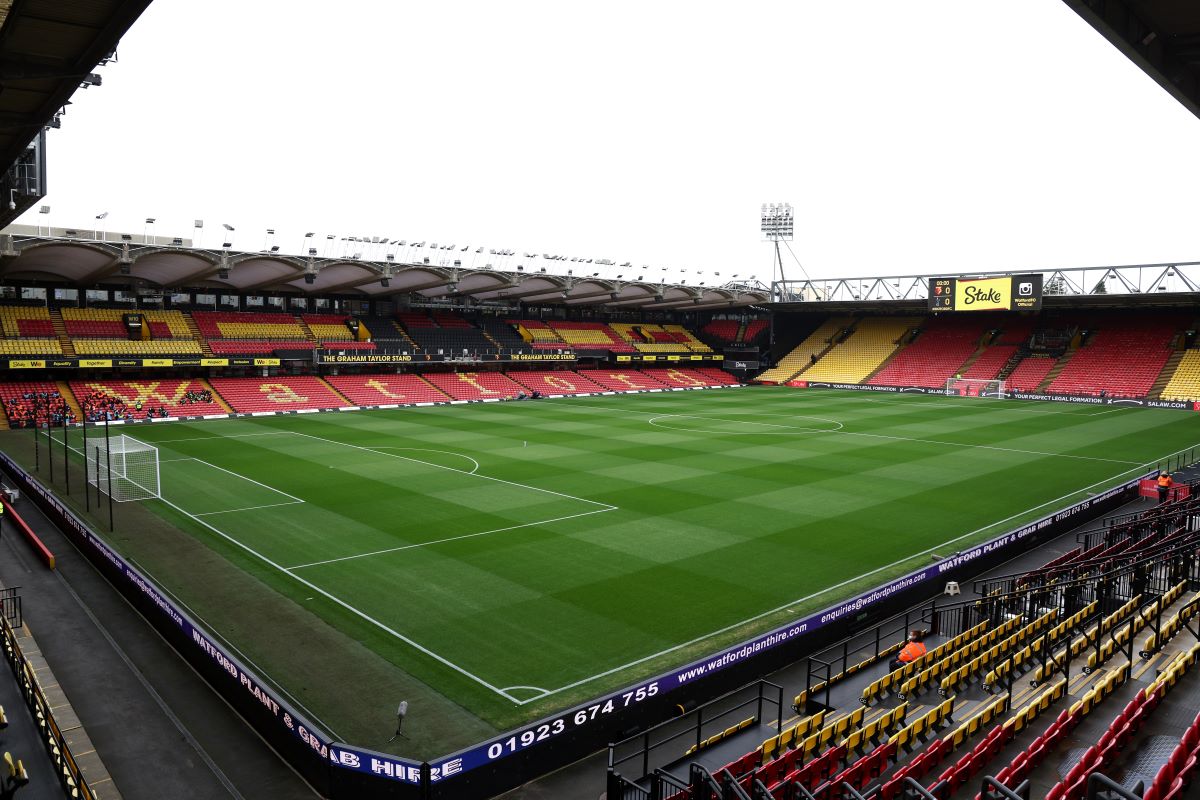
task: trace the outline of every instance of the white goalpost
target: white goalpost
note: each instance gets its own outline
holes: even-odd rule
[[[111,437],[106,444],[104,437],[89,439],[87,443],[86,462],[87,482],[107,494],[111,490],[111,495],[114,500],[121,502],[160,498],[159,454],[158,448],[122,434]]]
[[[944,393],[948,396],[953,396],[1000,399],[1006,397],[1006,388],[1004,380],[994,380],[951,378],[946,381]]]

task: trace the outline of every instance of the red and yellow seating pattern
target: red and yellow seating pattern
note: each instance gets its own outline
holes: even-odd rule
[[[270,378],[211,378],[212,386],[236,412],[292,411],[306,409],[337,408],[345,406],[345,402],[322,379],[312,376],[282,376]]]
[[[522,392],[528,393],[526,389],[503,374],[496,372],[463,372],[461,373],[433,373],[424,376],[428,381],[453,399],[462,400],[504,399],[513,397]]]
[[[328,378],[328,382],[354,404],[367,406],[420,403],[425,402],[447,402],[450,397],[417,375],[406,374],[404,375],[354,375],[332,376]]]
[[[663,369],[644,369],[640,372],[666,386],[674,388],[695,388],[736,384],[737,382],[727,375],[720,377],[715,376],[708,371],[688,368],[667,368]]]
[[[5,337],[29,337],[54,338],[55,332],[48,311],[45,307],[29,306],[0,306],[0,327]]]
[[[633,369],[598,369],[596,370],[579,370],[578,373],[609,391],[627,391],[668,388],[668,386],[655,378]]]
[[[172,338],[181,339],[194,339],[193,335],[182,312],[174,310],[138,309],[104,309],[63,307],[60,311],[67,334],[72,338],[127,338],[124,315],[130,313],[141,314],[149,326],[151,338],[158,339]]]
[[[578,322],[554,321],[549,324],[563,341],[579,349],[597,349],[615,352],[633,352],[634,348],[606,324],[597,322]]]
[[[320,314],[303,314],[301,318],[315,337],[321,341],[353,340],[354,336],[346,324],[346,317],[342,315]]]
[[[188,392],[201,393],[209,388],[200,380],[173,378],[169,379],[123,380],[78,380],[70,382],[71,391],[82,405],[87,397],[97,392],[120,401],[128,412],[136,419],[144,419],[153,411],[155,417],[159,408],[165,408],[169,416],[193,416],[222,414],[226,411],[216,402],[189,402],[186,397]]]
[[[556,371],[516,371],[509,373],[509,376],[524,386],[529,392],[536,391],[546,395],[571,395],[585,393],[596,393],[606,391],[603,387],[575,372],[566,370]]]
[[[289,314],[277,313],[239,312],[208,312],[198,311],[191,314],[204,338],[215,339],[285,340],[291,339],[305,340],[309,338],[298,320]]]
[[[567,344],[557,332],[539,320],[508,320],[507,322],[515,327],[520,335],[535,349],[555,349],[568,348]]]

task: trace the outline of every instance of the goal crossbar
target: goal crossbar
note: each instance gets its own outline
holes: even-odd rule
[[[1006,386],[1004,380],[998,380],[959,378],[947,378],[944,391],[947,396],[952,396],[999,399],[1006,397]]]
[[[111,496],[114,501],[121,502],[160,498],[159,452],[157,448],[127,435],[121,434],[107,439],[99,438],[88,440],[85,459],[88,484]]]

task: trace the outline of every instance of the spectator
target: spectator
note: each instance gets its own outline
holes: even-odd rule
[[[909,633],[906,643],[895,658],[890,661],[890,670],[895,670],[924,656],[927,651],[923,641],[925,633],[921,630],[913,629]]]
[[[1157,488],[1159,504],[1163,504],[1167,501],[1173,482],[1172,478],[1167,471],[1161,471],[1157,479]]]

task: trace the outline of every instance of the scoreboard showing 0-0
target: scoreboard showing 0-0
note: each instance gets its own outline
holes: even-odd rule
[[[983,278],[931,278],[929,285],[929,309],[936,312],[945,311],[1032,311],[1041,309],[1043,276],[1039,274]]]

